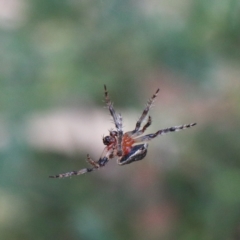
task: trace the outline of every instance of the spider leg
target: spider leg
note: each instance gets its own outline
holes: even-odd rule
[[[122,120],[121,115],[117,114],[114,109],[113,107],[113,103],[110,101],[106,85],[104,85],[104,87],[105,101],[107,106],[113,119],[115,126],[118,131],[121,131],[122,129]]]
[[[142,142],[146,142],[151,140],[156,137],[160,135],[166,134],[166,133],[178,131],[186,129],[196,125],[198,123],[190,123],[192,124],[188,124],[177,126],[171,127],[163,129],[160,130],[153,134],[149,134],[144,136],[139,137],[134,139],[135,143]]]
[[[100,168],[105,166],[108,163],[109,159],[114,157],[112,149],[108,150],[109,149],[105,148],[99,160],[97,161],[92,160],[89,155],[88,153],[87,156],[87,161],[91,166],[92,164],[92,168],[85,168],[77,171],[73,171],[59,174],[54,176],[48,176],[51,178],[63,178],[70,177],[76,175],[82,175],[82,174],[94,171]]]
[[[57,175],[51,176],[48,177],[50,178],[63,178],[70,177],[76,175],[80,175],[85,173],[90,172],[96,169],[94,168],[86,168],[76,171],[74,171],[63,173]]]
[[[119,115],[120,123],[120,129],[118,130],[117,143],[117,154],[118,156],[122,156],[122,140],[123,136],[122,125],[122,117],[123,116]]]
[[[87,161],[89,164],[93,166],[93,168],[97,168],[96,169],[100,167],[100,166],[98,162],[91,159],[88,153],[87,156]]]
[[[141,130],[136,132],[137,133],[131,134],[131,132],[129,132],[129,135],[133,138],[137,137],[138,136],[143,134],[147,128],[151,125],[152,121],[151,115],[150,117],[149,115],[147,123],[145,124]]]
[[[144,125],[142,129],[138,131],[133,134],[132,131],[127,132],[124,134],[128,134],[128,136],[132,138],[136,138],[138,136],[143,134],[147,128],[151,125],[152,121],[151,115],[150,117],[149,115],[147,123]]]
[[[85,168],[77,171],[73,171],[60,174],[53,176],[48,176],[51,178],[63,178],[79,175],[81,175],[85,173],[91,172],[100,168],[100,167],[104,167],[108,161],[108,159],[107,157],[101,158],[97,162],[92,160],[89,156],[88,154],[87,157],[87,161],[94,167],[90,168]]]
[[[135,128],[132,132],[132,134],[135,134],[139,129],[143,120],[144,120],[148,113],[153,103],[155,98],[156,98],[159,91],[159,89],[157,89],[157,90],[153,96],[148,100],[146,108],[143,110],[142,114],[136,124]],[[147,128],[149,126],[148,124]],[[144,130],[145,132],[145,129]]]
[[[122,125],[122,117],[121,115],[116,113],[113,107],[113,103],[110,100],[107,89],[106,85],[104,85],[104,87],[105,101],[112,117],[116,128],[118,133],[118,135],[117,154],[118,156],[122,156],[122,138],[123,134]]]
[[[152,121],[151,115],[150,117],[149,115],[147,123],[145,124],[141,131],[138,131],[141,133],[137,135],[139,135],[145,132],[146,129],[151,125]]]

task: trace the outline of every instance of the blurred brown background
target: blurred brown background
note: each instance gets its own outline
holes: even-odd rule
[[[240,117],[240,2],[236,0],[200,0],[168,1],[144,0],[138,1],[116,0],[85,1],[77,0],[0,0],[0,240],[41,240],[45,239],[72,240],[112,240],[131,239],[146,240],[240,240],[240,154],[239,147]],[[132,130],[149,97],[160,87],[160,93],[150,113],[154,121],[147,133],[163,128],[197,121],[197,126],[191,129],[159,137],[150,143],[148,154],[143,161],[120,167],[113,161],[100,171],[68,179],[48,179],[51,175],[86,167],[86,153],[97,161],[103,149],[102,137],[114,126],[104,105],[103,84],[108,86],[109,93],[117,111],[123,114],[124,129]]]

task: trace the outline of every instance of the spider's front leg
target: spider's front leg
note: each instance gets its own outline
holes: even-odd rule
[[[122,129],[122,123],[121,119],[122,120],[120,115],[116,113],[113,107],[113,104],[110,99],[108,93],[106,85],[104,85],[104,89],[105,101],[108,108],[113,119],[115,126],[118,131],[121,131]]]
[[[117,137],[118,141],[117,146],[117,154],[118,156],[122,156],[122,139],[123,135],[122,122],[122,117],[121,115],[116,113],[113,107],[113,103],[110,100],[106,86],[105,84],[104,87],[105,101],[107,105],[114,122],[116,128],[118,133]]]

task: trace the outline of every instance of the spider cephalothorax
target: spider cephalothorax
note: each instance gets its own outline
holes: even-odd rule
[[[152,121],[150,116],[149,116],[146,124],[141,128],[141,124],[146,117],[159,91],[159,89],[157,89],[156,93],[150,98],[145,109],[137,122],[134,130],[123,133],[122,124],[122,119],[121,115],[116,113],[113,107],[113,105],[109,98],[107,89],[104,84],[105,101],[112,117],[115,125],[116,130],[111,130],[108,136],[103,137],[103,144],[107,147],[105,147],[101,156],[98,161],[92,160],[87,154],[87,160],[90,164],[92,168],[86,168],[76,171],[69,172],[60,174],[53,176],[49,176],[52,178],[58,178],[69,177],[73,175],[80,175],[103,167],[107,164],[110,159],[117,157],[117,162],[119,165],[123,165],[131,163],[137,161],[142,160],[146,155],[148,146],[147,142],[160,135],[185,129],[196,125],[196,123],[187,124],[178,126],[171,127],[159,130],[155,133],[151,134],[143,135],[146,129],[150,126]]]

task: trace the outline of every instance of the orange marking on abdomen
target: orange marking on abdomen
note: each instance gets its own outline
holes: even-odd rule
[[[122,144],[123,154],[125,155],[129,153],[132,147],[132,146],[134,143],[135,142],[134,139],[132,139],[129,135],[125,134],[123,135]]]

